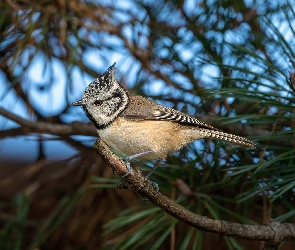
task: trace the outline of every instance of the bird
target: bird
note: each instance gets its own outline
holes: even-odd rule
[[[130,161],[135,158],[146,160],[157,160],[152,170],[146,176],[148,179],[161,162],[170,155],[192,142],[199,139],[206,138],[221,140],[229,142],[248,148],[255,148],[254,142],[242,137],[218,131],[217,129],[197,119],[179,111],[159,104],[152,100],[142,96],[129,93],[116,79],[115,72],[115,63],[96,79],[90,83],[84,92],[81,100],[72,103],[73,106],[81,106],[85,112],[86,116],[92,121],[96,128],[99,136],[108,146],[115,149],[123,154],[127,163],[127,171],[122,177],[126,176],[131,172]]]

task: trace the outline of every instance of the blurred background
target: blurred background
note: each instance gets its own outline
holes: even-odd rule
[[[71,1],[14,1],[0,1],[0,249],[233,249],[261,249],[263,243],[235,239],[196,230],[166,214],[152,204],[142,200],[130,190],[116,190],[116,184],[124,180],[113,173],[91,148],[97,137],[94,126],[89,121],[81,108],[70,106],[72,102],[79,100],[88,84],[115,62],[118,81],[132,93],[147,96],[162,104],[182,111],[224,131],[245,137],[256,142],[257,149],[246,149],[219,141],[198,140],[167,159],[151,178],[159,184],[161,192],[190,210],[210,218],[250,224],[264,224],[274,219],[294,224],[295,206],[294,94],[295,90],[295,1],[216,0],[98,1],[75,0]],[[133,162],[132,167],[148,172],[153,162]],[[280,244],[280,249],[295,249],[294,241]]]

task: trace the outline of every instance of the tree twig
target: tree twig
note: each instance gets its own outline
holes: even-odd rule
[[[268,246],[275,246],[282,241],[287,240],[295,240],[295,224],[285,223],[274,221],[264,225],[254,225],[242,224],[221,220],[214,220],[194,213],[188,210],[171,200],[160,192],[157,192],[154,188],[145,178],[140,172],[132,169],[130,174],[125,178],[127,182],[119,186],[121,188],[127,188],[135,191],[141,195],[141,196],[146,198],[172,216],[186,223],[191,226],[201,230],[238,238],[252,240],[266,241]],[[97,140],[94,145],[95,150],[107,164],[110,167],[121,176],[125,174],[127,169],[125,163],[114,154],[102,140]]]
[[[25,134],[33,132],[46,133],[50,134],[63,136],[76,135],[82,135],[97,136],[96,128],[92,124],[88,124],[80,122],[74,122],[70,124],[60,124],[45,122],[37,122],[28,120],[20,117],[0,107],[0,115],[1,115],[21,125],[24,128],[21,130],[18,129],[2,131],[1,130],[0,137],[9,134],[7,135],[12,135],[12,132],[18,132],[22,131]]]

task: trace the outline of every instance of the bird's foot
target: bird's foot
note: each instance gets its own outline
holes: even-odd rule
[[[128,160],[124,159],[124,160],[126,163],[126,167],[127,169],[125,174],[120,177],[124,177],[123,178],[129,175],[131,171],[131,169],[130,162]]]
[[[149,180],[147,180],[153,187],[157,194],[159,190],[159,185],[155,182],[153,182]]]
[[[130,161],[136,158],[149,153],[154,152],[151,150],[147,150],[149,151],[142,152],[134,155],[122,157],[120,157],[120,159],[126,162],[126,166],[127,170],[125,174],[120,177],[125,177],[129,175],[131,171]]]

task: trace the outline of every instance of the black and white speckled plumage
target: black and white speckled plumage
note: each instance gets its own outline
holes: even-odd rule
[[[88,118],[93,122],[97,129],[103,129],[109,125],[119,114],[127,108],[128,104],[128,93],[122,86],[118,84],[115,78],[115,63],[103,74],[89,84],[84,93],[82,99],[82,106]]]

